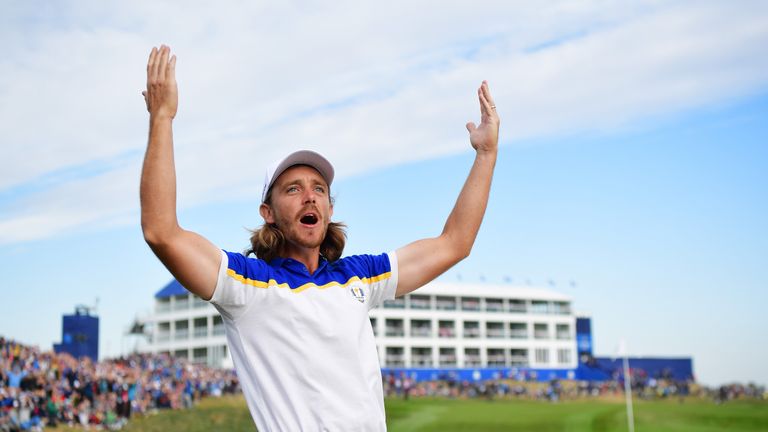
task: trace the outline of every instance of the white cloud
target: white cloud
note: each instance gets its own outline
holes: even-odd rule
[[[474,90],[481,79],[489,78],[502,118],[502,139],[508,144],[518,139],[585,131],[609,130],[635,121],[729,100],[765,88],[768,81],[768,22],[765,3],[645,3],[631,7],[602,3],[553,3],[545,8],[493,1],[470,7],[449,3],[437,9],[423,5],[355,2],[331,7],[323,3],[284,5],[229,3],[212,7],[154,2],[109,5],[72,3],[62,15],[16,9],[19,20],[3,19],[2,41],[17,42],[0,64],[3,80],[0,84],[0,190],[23,185],[62,169],[143,151],[147,122],[140,93],[148,47],[167,41],[177,54],[181,104],[175,127],[180,206],[258,195],[263,167],[288,149],[304,147],[320,149],[336,163],[340,176],[451,153],[468,148],[463,123],[478,118]],[[62,231],[132,220],[136,213],[140,157],[128,164],[91,177],[69,181],[7,203],[0,217],[0,244],[48,237]]]

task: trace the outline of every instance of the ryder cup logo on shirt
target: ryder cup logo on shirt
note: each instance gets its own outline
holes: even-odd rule
[[[358,281],[351,284],[349,288],[350,293],[360,302],[363,303],[365,302],[365,292],[364,292],[362,283]]]

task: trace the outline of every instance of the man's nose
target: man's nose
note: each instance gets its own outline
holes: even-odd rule
[[[303,203],[304,202],[305,204],[310,203],[315,203],[316,201],[316,192],[310,188],[305,191]]]

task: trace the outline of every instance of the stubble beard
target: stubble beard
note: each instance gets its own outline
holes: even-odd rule
[[[313,230],[322,230],[319,237],[312,236],[310,237],[301,235],[300,233],[303,229],[299,222],[283,218],[279,218],[280,220],[278,227],[283,234],[287,244],[309,249],[319,248],[322,244],[327,234],[328,227],[328,223],[324,223],[322,227],[319,222]]]

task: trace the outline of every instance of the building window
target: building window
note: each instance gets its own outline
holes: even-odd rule
[[[438,334],[440,338],[454,338],[456,334],[455,333],[455,322],[451,320],[440,320],[438,324],[439,329],[438,330]]]
[[[566,315],[570,314],[571,312],[570,303],[568,302],[554,302],[553,305],[553,313],[557,314]]]
[[[432,337],[431,320],[423,320],[413,319],[410,323],[410,333],[412,337]]]
[[[536,348],[535,351],[535,359],[537,363],[542,364],[549,364],[549,349],[545,348]]]
[[[479,321],[465,321],[463,324],[463,338],[479,338],[480,334]]]
[[[571,338],[570,326],[567,324],[557,324],[556,327],[556,338],[562,340],[570,340]]]
[[[432,354],[432,347],[411,347],[411,365],[415,367],[433,367]]]
[[[531,313],[538,314],[545,314],[549,313],[549,309],[548,302],[546,301],[538,301],[534,300],[531,304]]]
[[[457,363],[456,352],[455,348],[449,347],[443,347],[439,349],[439,362],[441,367],[455,367]]]
[[[571,350],[569,349],[558,349],[557,352],[558,359],[558,363],[562,365],[571,363]]]
[[[548,325],[545,323],[535,323],[534,326],[534,338],[537,339],[549,339]]]
[[[170,329],[171,322],[158,322],[157,342],[166,342],[170,340],[171,328]]]
[[[402,319],[387,318],[384,322],[384,335],[391,337],[401,337],[405,336],[405,328]]]
[[[402,319],[385,319],[385,335],[389,337],[404,337],[404,323]]]
[[[158,313],[162,313],[167,312],[171,310],[171,305],[170,298],[161,298],[157,300],[156,305],[156,312]]]
[[[404,297],[400,297],[392,300],[388,300],[383,303],[383,307],[385,308],[396,309],[404,309],[405,307],[405,299]]]
[[[528,366],[529,362],[528,357],[528,349],[510,349],[509,354],[510,352],[510,365],[514,367],[523,366]]]
[[[405,367],[404,351],[403,347],[386,347],[385,352],[385,363],[387,367]]]
[[[503,312],[504,309],[503,304],[503,299],[493,298],[485,298],[485,310],[488,312]]]
[[[526,323],[515,322],[511,322],[509,325],[509,337],[513,339],[524,339],[528,338],[527,327]]]
[[[220,315],[216,315],[214,316],[213,317],[213,335],[216,336],[224,335],[225,334],[225,330],[222,317]]]
[[[193,319],[193,338],[206,338],[208,335],[208,322],[207,317],[201,317]]]
[[[502,322],[486,322],[486,338],[504,338],[504,326]]]
[[[210,364],[215,367],[221,367],[222,364],[227,355],[226,352],[226,345],[217,345],[210,348],[211,352],[210,355],[211,359]]]
[[[441,310],[456,310],[456,297],[452,297],[436,296],[436,309]]]
[[[431,308],[430,296],[424,295],[409,295],[409,304],[411,309],[419,309],[423,310]]]
[[[180,359],[187,359],[188,357],[188,350],[186,349],[177,349],[179,350],[175,350],[173,356]]]
[[[179,320],[174,323],[175,330],[174,333],[174,339],[189,339],[189,335],[188,320]]]
[[[518,313],[525,313],[526,311],[526,302],[523,300],[516,299],[512,299],[508,301],[508,310],[509,312]]]
[[[480,352],[479,348],[464,348],[464,367],[476,367],[481,366],[481,361]]]
[[[202,364],[207,363],[207,348],[203,347],[201,348],[194,348],[193,351],[193,355],[192,362],[195,363]]]
[[[207,306],[208,304],[209,303],[197,296],[193,296],[193,298],[192,302],[193,308],[203,308]]]
[[[477,297],[461,297],[461,309],[464,311],[480,311],[480,299]]]
[[[174,305],[173,309],[176,310],[185,310],[189,309],[190,306],[189,295],[185,294],[181,295],[174,296],[174,302],[173,300]]]
[[[487,348],[487,363],[488,367],[504,367],[506,364],[504,349],[500,348]]]

